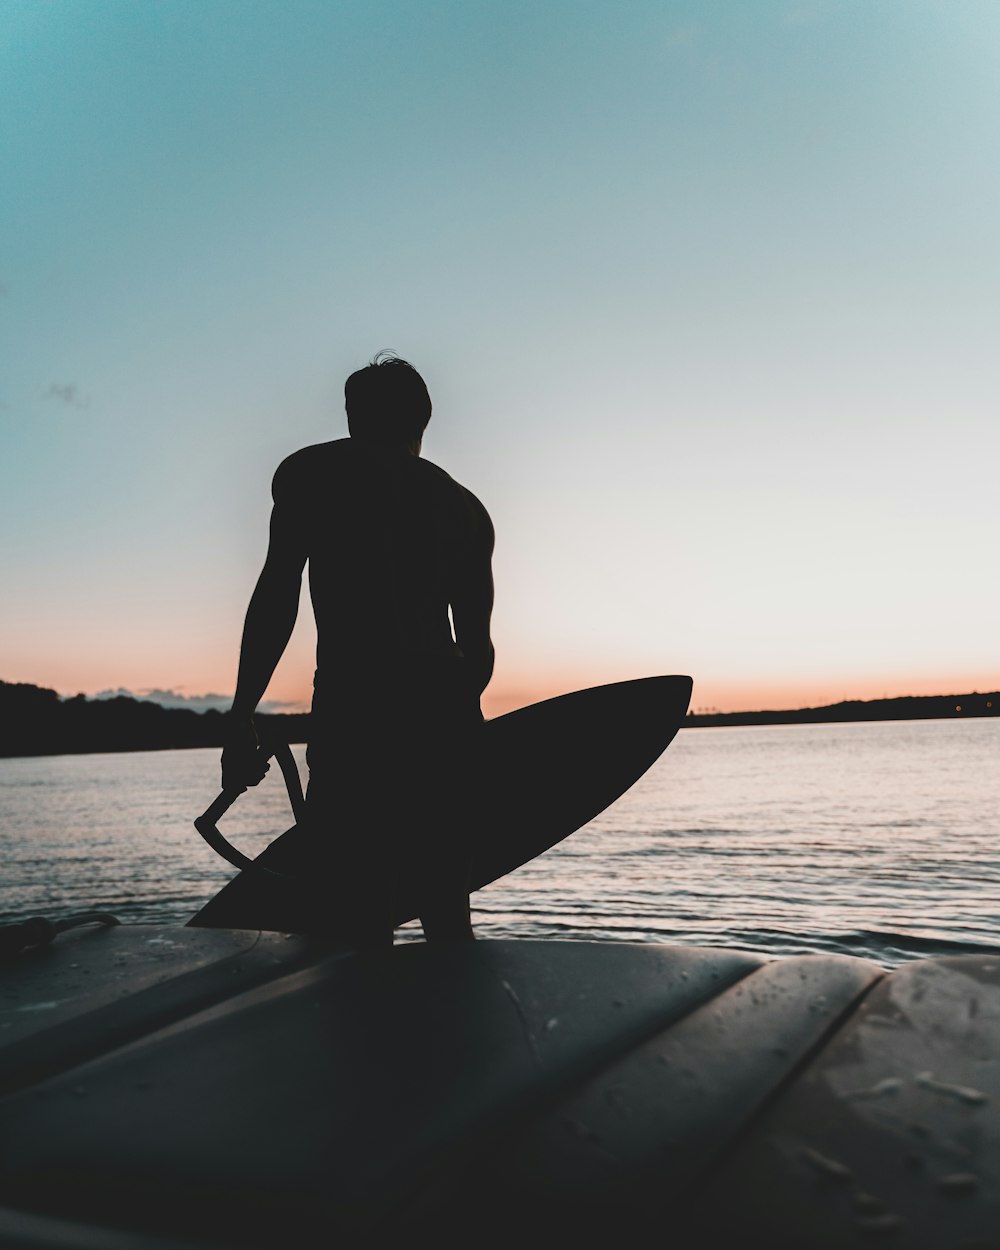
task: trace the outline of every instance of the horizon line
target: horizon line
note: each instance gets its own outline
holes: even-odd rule
[[[95,693],[80,691],[70,694],[33,682],[10,681],[0,677],[0,685],[22,685],[52,691],[61,700],[83,697],[91,701],[102,701],[118,697],[128,698],[138,702],[151,702],[170,710],[188,710],[203,714],[210,711],[226,713],[233,696],[212,692],[189,696],[169,687],[148,687],[145,693],[120,686],[116,689],[105,689]],[[764,715],[814,711],[851,704],[864,705],[912,700],[956,699],[994,695],[1000,696],[1000,689],[967,689],[962,691],[942,691],[932,694],[885,694],[871,698],[845,697],[829,702],[729,710],[712,705],[690,706],[685,716],[711,717]],[[258,715],[309,715],[310,707],[304,701],[270,699],[264,698],[257,710]],[[548,693],[540,699],[523,696],[523,692],[498,692],[491,694],[488,687],[483,696],[483,702],[509,704],[508,711],[550,698],[559,697],[559,693]]]

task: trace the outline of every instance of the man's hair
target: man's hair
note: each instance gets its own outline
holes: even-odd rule
[[[431,417],[431,401],[424,380],[413,366],[390,351],[380,351],[366,367],[351,374],[345,384],[345,402],[350,436],[373,442],[406,443],[422,435]]]

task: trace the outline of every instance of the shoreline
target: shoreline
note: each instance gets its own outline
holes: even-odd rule
[[[226,715],[214,710],[198,712],[120,696],[109,699],[61,698],[54,690],[0,681],[0,758],[119,753],[201,748],[221,749],[225,735]],[[679,728],[852,723],[883,721],[980,719],[1000,715],[1000,692],[971,693],[846,701],[820,707],[739,712],[688,712]],[[310,714],[260,714],[254,719],[263,736],[297,745],[308,741]]]
[[[1000,715],[1000,692],[971,693],[933,696],[906,696],[873,700],[846,700],[835,704],[809,708],[722,713],[688,713],[681,727],[842,723],[885,721],[980,719]]]

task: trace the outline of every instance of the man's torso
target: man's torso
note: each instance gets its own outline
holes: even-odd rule
[[[310,592],[316,620],[318,676],[375,664],[382,671],[431,664],[457,654],[448,611],[451,598],[472,563],[488,557],[491,528],[488,515],[478,499],[437,466],[416,456],[348,438],[305,448],[284,461],[274,476],[275,505],[292,510],[308,556]]]

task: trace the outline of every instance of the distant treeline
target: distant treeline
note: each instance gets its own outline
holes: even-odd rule
[[[685,721],[685,726],[714,726],[819,723],[887,720],[952,719],[1000,715],[1000,692],[985,693],[973,692],[968,694],[887,698],[866,701],[852,700],[825,706],[792,710],[768,710],[733,713],[689,713]]]
[[[0,757],[222,746],[225,733],[225,715],[221,712],[170,708],[125,696],[94,700],[81,694],[64,699],[56,691],[28,684],[0,682]],[[1000,692],[972,694],[847,701],[821,707],[790,710],[725,713],[688,713],[685,727],[783,724],[976,717],[1000,715]],[[276,739],[299,744],[308,740],[308,714],[259,714],[255,719],[262,734],[272,733]]]
[[[0,757],[222,746],[225,730],[226,714],[213,710],[169,709],[152,702],[122,696],[95,700],[82,695],[63,699],[56,691],[28,684],[0,682]],[[274,714],[255,717],[260,732],[273,731],[277,737],[290,742],[305,742],[309,717],[305,714]]]

